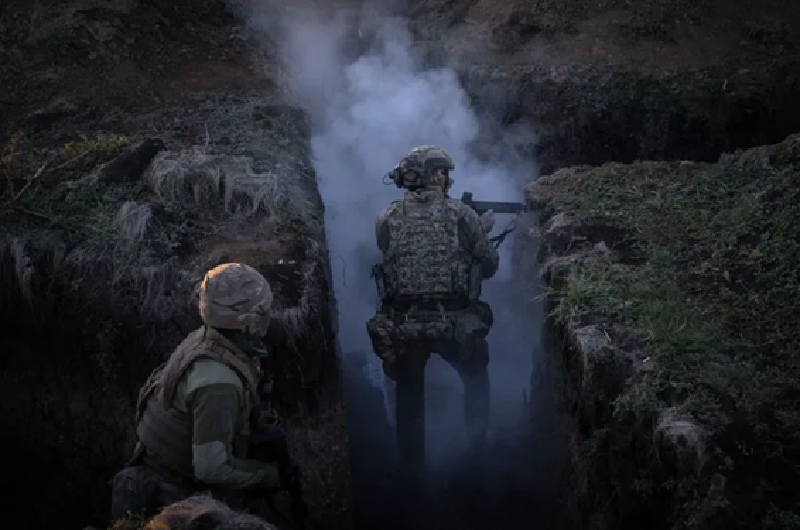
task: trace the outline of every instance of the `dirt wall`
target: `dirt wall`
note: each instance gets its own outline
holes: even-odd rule
[[[349,473],[341,377],[333,343],[321,203],[308,154],[308,117],[281,97],[279,67],[273,77],[254,72],[254,64],[278,64],[274,58],[251,55],[247,40],[221,2],[178,8],[158,2],[84,2],[53,5],[44,2],[3,4],[2,45],[10,60],[0,65],[2,128],[0,235],[2,278],[0,345],[3,352],[1,416],[4,454],[13,455],[2,480],[10,496],[9,525],[33,528],[79,528],[106,523],[109,498],[108,481],[130,455],[132,447],[132,409],[140,383],[188,332],[200,325],[193,293],[204,271],[222,262],[241,260],[259,269],[272,282],[277,310],[268,339],[272,354],[276,409],[286,418],[294,454],[303,470],[309,507],[322,528],[349,527]]]

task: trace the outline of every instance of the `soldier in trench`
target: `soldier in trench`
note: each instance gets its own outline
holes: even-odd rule
[[[449,173],[454,170],[454,162],[445,151],[433,146],[420,146],[408,153],[389,175],[398,187],[405,188],[403,199],[394,203],[379,216],[376,225],[377,243],[383,258],[373,270],[381,300],[381,307],[366,326],[374,351],[382,361],[385,374],[396,382],[395,412],[401,476],[407,486],[418,489],[424,468],[424,370],[431,353],[437,353],[458,371],[465,388],[465,414],[467,433],[473,449],[478,450],[484,446],[489,412],[488,344],[486,338],[493,322],[492,309],[480,299],[482,281],[493,276],[498,268],[500,255],[488,236],[495,222],[491,210],[482,216],[458,200],[449,198],[448,193],[453,181]]]
[[[269,418],[263,417],[258,389],[261,377],[259,357],[266,353],[262,340],[267,330],[273,296],[267,280],[256,270],[244,264],[228,263],[216,267],[207,272],[199,288],[199,311],[204,325],[187,336],[165,363],[156,368],[140,390],[136,414],[136,430],[137,442],[132,460],[112,480],[112,521],[130,514],[149,517],[163,507],[205,490],[233,505],[245,488],[263,488],[267,491],[277,491],[281,486],[276,464],[246,458],[250,434],[264,427]]]

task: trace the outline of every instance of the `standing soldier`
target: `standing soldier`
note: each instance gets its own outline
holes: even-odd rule
[[[450,176],[455,164],[446,152],[434,146],[421,146],[412,150],[389,175],[398,187],[405,188],[403,199],[394,203],[379,216],[376,225],[377,243],[383,258],[373,271],[381,300],[381,307],[367,325],[374,351],[382,361],[386,375],[396,382],[396,426],[402,470],[412,486],[417,485],[424,468],[424,369],[431,353],[437,353],[458,371],[465,387],[465,411],[467,432],[474,449],[482,447],[486,436],[489,408],[488,345],[486,338],[493,321],[490,306],[480,300],[482,280],[492,277],[498,269],[499,254],[487,235],[495,225],[492,210],[481,216],[460,201],[447,197],[453,182]]]
[[[224,498],[253,486],[277,491],[280,481],[276,464],[246,458],[250,437],[259,425],[260,401],[258,386],[260,377],[259,356],[266,352],[261,339],[267,330],[273,296],[267,280],[253,268],[243,264],[227,263],[216,267],[207,272],[199,290],[199,310],[204,326],[189,334],[168,359],[152,373],[140,391],[136,417],[137,444],[132,461],[113,478],[112,517],[115,521],[129,513],[150,516],[162,507],[184,499],[199,491],[209,491]]]

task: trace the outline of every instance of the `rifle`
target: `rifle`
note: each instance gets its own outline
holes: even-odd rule
[[[515,214],[515,217],[511,220],[506,228],[499,234],[490,238],[497,248],[504,241],[506,237],[516,229],[516,217],[526,209],[523,203],[494,201],[474,201],[472,192],[464,192],[461,198],[461,202],[473,209],[478,215],[482,215],[490,209],[495,213],[506,214]]]
[[[460,200],[475,211],[480,215],[491,209],[494,213],[507,214],[518,214],[525,209],[523,203],[511,202],[489,201],[474,201],[472,192],[464,192]]]
[[[293,527],[299,530],[303,530],[306,526],[306,519],[308,515],[307,508],[304,501],[301,480],[299,469],[291,460],[289,453],[285,430],[277,426],[270,426],[256,432],[250,439],[250,454],[252,458],[263,461],[271,461],[276,462],[280,475],[281,487],[289,493],[291,504],[291,515]]]

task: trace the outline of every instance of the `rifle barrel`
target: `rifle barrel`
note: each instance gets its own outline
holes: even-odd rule
[[[523,203],[509,202],[481,201],[473,201],[470,205],[479,215],[491,209],[494,213],[503,214],[517,214],[523,210]]]

